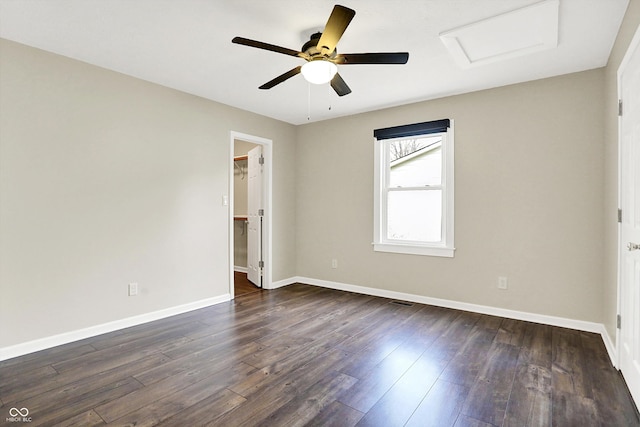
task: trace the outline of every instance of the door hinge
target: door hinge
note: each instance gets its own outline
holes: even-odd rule
[[[622,221],[622,210],[620,209],[618,209],[618,223],[621,223]]]
[[[619,313],[617,316],[617,329],[621,329],[621,316]]]
[[[618,104],[618,116],[622,116],[623,114],[623,103],[622,99],[619,99]]]
[[[258,216],[264,216],[264,209],[258,209]]]
[[[264,268],[264,261],[259,261],[258,263],[258,267],[260,268]]]
[[[264,165],[264,157],[265,156],[261,155],[258,160],[258,162],[260,165]]]

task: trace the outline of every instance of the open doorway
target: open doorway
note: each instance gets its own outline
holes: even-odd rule
[[[231,166],[229,199],[230,211],[230,243],[229,248],[230,270],[230,279],[229,292],[231,297],[270,288],[271,282],[271,140],[235,132],[231,132]]]

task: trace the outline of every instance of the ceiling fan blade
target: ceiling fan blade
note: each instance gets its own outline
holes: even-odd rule
[[[271,44],[253,40],[241,37],[235,37],[232,39],[232,43],[238,44],[261,49],[275,52],[280,53],[291,56],[295,56],[304,58],[307,56],[301,52]]]
[[[322,54],[329,55],[334,51],[337,44],[349,24],[355,15],[355,11],[346,7],[338,5],[335,5],[333,10],[327,22],[324,30],[317,45],[317,48]]]
[[[331,86],[339,96],[343,96],[348,94],[351,93],[351,89],[349,87],[339,74],[340,73],[337,73],[330,82]]]
[[[409,54],[408,52],[387,52],[385,53],[367,53],[341,54],[337,55],[333,62],[343,65],[370,64],[405,64],[408,62]]]
[[[266,83],[259,87],[259,89],[269,89],[277,85],[298,74],[301,72],[301,66],[299,66],[281,75]]]

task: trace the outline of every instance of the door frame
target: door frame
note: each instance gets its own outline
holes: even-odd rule
[[[617,92],[618,100],[622,99],[621,84],[621,79],[629,61],[636,48],[640,48],[640,26],[636,31],[632,40],[628,47],[617,71]],[[622,274],[623,262],[621,250],[622,244],[622,224],[618,221],[617,242],[617,314],[620,315],[622,307]],[[622,117],[618,115],[618,123],[617,127],[618,137],[618,162],[617,205],[619,211],[621,209],[622,191],[622,160],[621,156],[622,148]],[[620,369],[621,346],[621,330],[616,327],[616,352],[614,364],[617,369]]]
[[[263,259],[264,263],[262,286],[263,289],[272,289],[272,157],[273,159],[272,150],[273,141],[269,139],[234,131],[230,131],[230,149],[228,171],[229,169],[229,189],[228,224],[229,248],[228,252],[229,264],[229,293],[232,300],[235,296],[234,287],[234,179],[234,145],[236,140],[240,140],[262,146],[264,159],[263,174],[263,188],[264,210],[262,236]]]

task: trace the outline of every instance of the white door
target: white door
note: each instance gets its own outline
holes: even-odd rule
[[[639,30],[619,72],[619,83],[622,102],[622,114],[620,120],[620,203],[622,214],[620,233],[620,312],[621,317],[620,336],[620,368],[635,401],[640,405],[640,36]]]
[[[262,287],[262,231],[263,194],[262,190],[263,186],[262,172],[263,174],[262,157],[262,146],[258,146],[248,152],[248,217],[247,248],[247,254],[248,280],[258,286]]]

